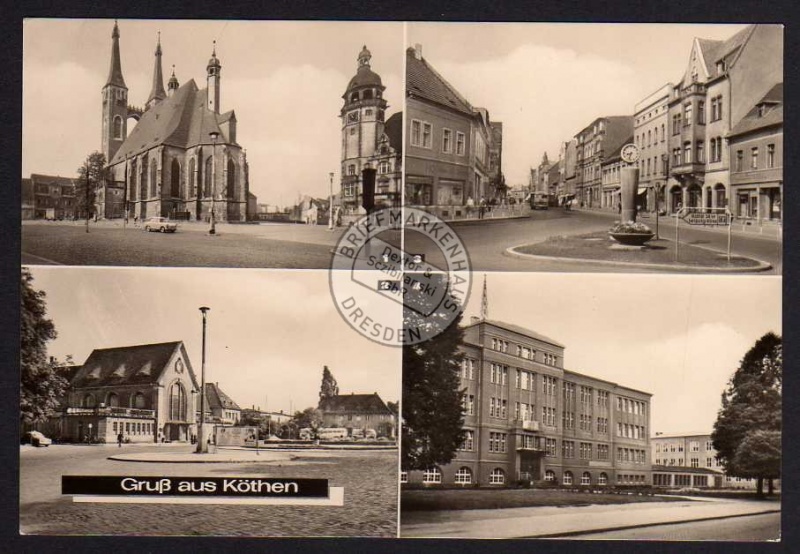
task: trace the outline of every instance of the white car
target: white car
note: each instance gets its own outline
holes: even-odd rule
[[[176,232],[178,226],[177,223],[171,221],[167,218],[163,217],[152,217],[145,221],[144,226],[144,230],[149,232],[156,231],[163,233],[169,232],[173,233]]]
[[[38,431],[31,431],[24,434],[22,438],[22,444],[30,444],[37,447],[46,447],[52,444],[52,440],[44,435]]]

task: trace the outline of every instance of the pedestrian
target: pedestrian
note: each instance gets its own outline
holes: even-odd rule
[[[123,435],[121,431],[117,436],[118,447],[121,448],[123,440]]]
[[[469,195],[467,200],[466,209],[467,213],[467,217],[470,217],[472,212],[473,212],[475,205],[474,199]]]
[[[484,197],[482,196],[479,203],[479,219],[483,219],[486,208],[486,201]]]
[[[621,201],[617,203],[617,208],[618,214],[621,214]]]

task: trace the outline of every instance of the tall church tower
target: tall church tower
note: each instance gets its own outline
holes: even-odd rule
[[[344,205],[351,208],[360,206],[362,190],[361,173],[367,160],[375,153],[379,141],[384,133],[384,122],[387,103],[383,98],[384,87],[379,76],[370,69],[371,52],[364,46],[358,56],[358,67],[356,75],[351,79],[343,96],[344,104],[340,112],[342,123],[342,200]]]
[[[122,75],[119,44],[120,35],[118,26],[115,20],[112,36],[112,46],[110,67],[107,81],[102,90],[102,126],[101,149],[106,159],[106,163],[109,163],[127,136],[127,126],[128,110],[127,105],[128,90]]]
[[[207,104],[207,108],[216,113],[220,112],[220,79],[221,65],[216,55],[216,41],[214,41],[214,45],[211,57],[207,66],[207,91],[208,97]]]
[[[162,60],[162,51],[160,41],[160,32],[159,32],[156,50],[155,51],[155,60],[154,64],[152,88],[146,104],[146,109],[149,109],[156,104],[166,98],[166,94],[163,83]]]

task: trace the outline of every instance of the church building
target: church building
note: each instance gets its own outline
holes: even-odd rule
[[[248,167],[245,151],[237,141],[237,121],[234,111],[221,112],[221,63],[216,54],[216,44],[206,67],[206,88],[200,89],[193,79],[180,85],[173,69],[165,91],[162,68],[162,50],[159,36],[155,52],[152,88],[143,109],[128,104],[128,89],[123,78],[120,54],[120,30],[115,21],[112,37],[111,63],[107,80],[102,89],[102,150],[107,162],[106,182],[96,193],[96,212],[99,218],[137,217],[141,220],[157,216],[196,221],[207,221],[213,210],[215,221],[246,221],[249,188]],[[137,122],[129,135],[127,128],[129,118]]]
[[[365,45],[358,56],[358,67],[356,75],[351,79],[343,96],[344,104],[340,112],[342,127],[341,200],[345,213],[357,213],[362,206],[363,184],[362,171],[366,166],[376,170],[375,207],[399,206],[402,175],[402,112],[395,113],[387,120],[385,114],[388,105],[383,96],[385,88],[379,75],[372,71],[370,66],[371,54]]]

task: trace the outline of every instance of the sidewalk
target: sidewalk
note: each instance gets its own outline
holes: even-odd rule
[[[121,452],[107,457],[111,460],[130,462],[166,463],[244,463],[286,461],[291,460],[294,456],[287,452],[281,452],[250,449],[249,451],[243,450],[230,450],[221,448],[217,449],[212,444],[208,453],[200,454],[185,449],[181,451],[145,452],[124,452],[124,447]]]
[[[430,512],[406,512],[401,514],[401,537],[458,538],[525,538],[563,536],[573,534],[631,528],[660,524],[688,522],[706,519],[732,517],[781,511],[780,501],[762,501],[715,499],[702,499],[702,501],[690,501],[640,503],[617,505],[595,505],[580,507],[546,507]]]

